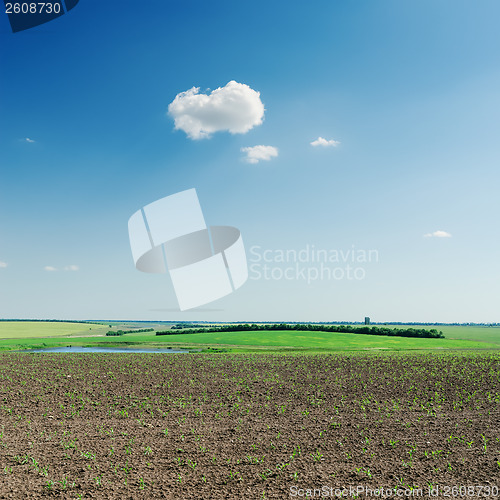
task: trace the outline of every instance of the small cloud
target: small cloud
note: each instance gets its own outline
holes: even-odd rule
[[[245,161],[252,164],[256,164],[260,161],[269,161],[273,157],[278,157],[278,149],[272,146],[258,145],[253,147],[247,147],[241,148],[241,152],[246,153]]]
[[[0,268],[5,268],[9,265],[6,262],[0,261]]]
[[[57,271],[57,269],[55,267],[51,266],[46,266],[45,265],[44,270],[50,272]]]
[[[324,147],[336,147],[341,144],[340,141],[332,140],[334,139],[328,140],[320,136],[320,137],[309,144],[315,147],[321,146]]]
[[[255,126],[262,123],[265,109],[260,97],[260,93],[254,90],[247,85],[230,80],[225,87],[215,89],[209,94],[199,93],[199,87],[194,87],[184,92],[179,93],[168,107],[168,114],[174,118],[175,128],[182,130],[192,139],[210,138],[211,134],[220,131],[228,131],[233,134],[246,133]]]
[[[77,265],[69,265],[64,268],[65,271],[77,271],[79,270],[79,266]]]
[[[30,143],[35,143],[36,141],[27,137],[25,138],[25,142]]]
[[[445,231],[439,230],[437,230],[432,233],[428,233],[424,234],[424,237],[428,238],[432,237],[441,238],[449,238],[453,236],[449,233]]]

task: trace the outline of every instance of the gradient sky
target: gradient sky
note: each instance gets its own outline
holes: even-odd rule
[[[366,314],[376,321],[498,322],[500,298],[500,139],[500,3],[496,0],[468,1],[334,0],[309,2],[157,1],[147,2],[82,0],[71,12],[43,26],[12,34],[5,14],[0,16],[0,318],[306,321],[362,320]],[[126,224],[132,213],[152,201],[188,188],[196,188],[207,223],[240,228],[251,266],[256,252],[312,248],[328,250],[376,250],[379,261],[361,264],[365,278],[356,280],[255,279],[255,272],[241,290],[195,311],[179,312],[169,276],[140,273],[133,265]],[[210,138],[194,139],[177,129],[166,109],[178,94],[197,86],[207,94],[233,80],[259,92],[266,111],[263,122],[245,133],[216,132]],[[241,147],[275,146],[279,156],[253,164],[245,161]],[[341,142],[335,146],[311,146],[318,137]],[[282,269],[292,264],[270,263]]]

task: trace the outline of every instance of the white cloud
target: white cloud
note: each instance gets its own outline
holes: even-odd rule
[[[245,161],[249,163],[255,164],[261,161],[269,161],[273,157],[278,157],[278,149],[272,146],[258,145],[253,147],[247,147],[241,148],[242,152],[246,153]]]
[[[9,265],[6,262],[0,261],[0,268],[5,268]]]
[[[208,94],[200,94],[198,86],[184,92],[179,93],[168,107],[168,114],[174,118],[175,128],[182,130],[192,139],[209,138],[211,134],[220,131],[228,131],[233,134],[246,133],[255,126],[262,123],[265,109],[260,97],[260,93],[252,89],[248,85],[239,83],[231,80],[226,86],[217,89]]]
[[[26,142],[31,143],[35,143],[36,141],[31,139],[27,137],[25,139]]]
[[[340,145],[340,141],[337,141],[332,139],[328,140],[320,136],[315,140],[310,143],[313,147],[319,147],[317,146],[328,147],[335,147],[339,145]]]
[[[453,236],[449,233],[445,231],[439,230],[437,230],[432,233],[428,233],[424,234],[424,237],[429,238],[429,237],[444,238],[449,238]]]
[[[65,272],[66,271],[79,271],[79,266],[77,265],[68,265],[63,268]],[[59,270],[55,267],[51,266],[46,266],[43,268],[45,271],[52,272]]]

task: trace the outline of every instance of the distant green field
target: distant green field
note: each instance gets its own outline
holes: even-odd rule
[[[500,347],[500,327],[467,327],[447,326],[443,326],[436,329],[443,331],[446,338],[452,339],[477,340],[496,344]]]
[[[96,334],[103,332],[103,326],[83,323],[55,322],[5,321],[0,321],[0,339],[13,339],[40,338],[60,336],[74,335],[78,334],[83,335],[92,335],[95,330]]]
[[[472,326],[448,326],[444,325],[440,326],[429,326],[423,325],[419,326],[411,325],[387,325],[387,327],[402,328],[408,327],[432,329],[433,327],[439,331],[442,331],[446,339],[455,340],[469,340],[479,342],[485,342],[495,344],[500,348],[500,327]],[[375,326],[383,326],[381,325],[372,325]]]

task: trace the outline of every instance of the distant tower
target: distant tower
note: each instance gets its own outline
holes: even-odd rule
[[[364,324],[366,325],[370,325],[370,319],[369,317],[365,317]]]

